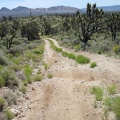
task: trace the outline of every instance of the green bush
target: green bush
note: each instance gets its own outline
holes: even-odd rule
[[[103,89],[99,87],[95,86],[94,85],[91,89],[91,94],[95,94],[95,97],[97,101],[101,101],[103,98]]]
[[[68,57],[68,52],[64,52],[63,50],[62,55],[62,56],[67,57]]]
[[[6,112],[5,113],[7,117],[7,120],[12,120],[14,118],[14,114],[8,109],[4,111]]]
[[[116,52],[114,53],[118,55],[120,52],[120,45],[116,45],[115,47],[114,45],[113,51]]]
[[[44,63],[44,66],[46,70],[49,69],[49,65],[46,63]]]
[[[49,73],[47,76],[47,77],[51,79],[52,77],[53,79],[53,75]]]
[[[4,98],[0,96],[0,112],[2,112],[5,102]]]
[[[24,85],[20,87],[20,91],[25,94],[27,90],[26,85],[25,87]]]
[[[117,91],[117,86],[115,85],[111,85],[113,86],[108,86],[107,89],[108,93],[111,95],[115,94]]]
[[[40,81],[44,78],[42,77],[44,76],[38,75],[34,77],[33,80],[36,81]]]
[[[91,68],[93,68],[97,66],[97,63],[95,62],[91,62],[90,67]]]
[[[29,77],[32,73],[32,69],[29,65],[25,65],[24,68],[24,73],[26,77]]]
[[[77,56],[73,53],[68,53],[68,58],[71,59],[75,59],[76,57]]]
[[[5,85],[5,81],[3,77],[0,76],[0,88],[4,86]]]
[[[116,96],[118,97],[114,97],[106,98],[105,100],[105,104],[108,109],[113,111],[116,116],[116,120],[117,118],[119,120],[120,118],[120,96]]]
[[[0,65],[8,65],[9,63],[9,62],[6,56],[5,57],[5,53],[4,55],[2,51],[0,51]]]
[[[15,56],[17,56],[23,53],[24,49],[22,46],[16,46],[12,48],[9,50],[9,53]]]
[[[12,87],[16,85],[17,86],[18,85],[18,81],[16,79],[15,72],[9,68],[7,67],[6,67],[2,69],[0,75],[1,73],[1,78],[2,76],[5,81],[5,86],[8,86],[12,88]]]
[[[81,48],[82,47],[78,44],[74,46],[74,49],[76,52],[80,50]]]
[[[90,62],[90,59],[82,55],[78,55],[78,57],[77,55],[75,59],[77,63],[82,64],[86,64]]]

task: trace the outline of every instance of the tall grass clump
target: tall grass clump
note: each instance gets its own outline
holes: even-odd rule
[[[120,96],[116,96],[118,97],[110,97],[105,99],[105,104],[106,108],[110,111],[113,111],[115,115],[117,120],[119,120],[120,118]]]
[[[108,93],[111,95],[115,94],[117,91],[117,86],[115,85],[111,85],[113,86],[108,86],[107,89]]]
[[[82,64],[86,64],[90,62],[90,59],[82,55],[78,55],[78,57],[77,55],[75,59],[77,63]]]
[[[91,89],[91,94],[95,94],[95,99],[98,101],[102,101],[103,97],[103,89],[99,87],[95,86],[94,85]]]
[[[7,110],[6,108],[5,113],[7,117],[7,120],[12,120],[14,118],[14,114],[8,109]]]

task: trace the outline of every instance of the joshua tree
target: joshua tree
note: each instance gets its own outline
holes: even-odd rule
[[[92,35],[95,33],[100,31],[106,27],[104,26],[103,25],[104,22],[103,17],[104,13],[102,9],[99,10],[96,6],[96,4],[94,4],[91,6],[92,5],[88,3],[87,6],[86,14],[83,15],[79,14],[78,13],[78,17],[79,33],[79,40],[84,43],[84,50],[86,49],[86,45],[89,40],[93,40]]]

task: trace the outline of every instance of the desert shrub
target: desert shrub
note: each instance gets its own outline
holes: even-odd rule
[[[18,57],[18,55],[23,53],[24,50],[22,46],[16,46],[12,48],[9,50],[9,53],[14,55],[15,57],[17,55]]]
[[[68,58],[71,59],[75,59],[76,57],[77,56],[73,53],[68,53]]]
[[[31,43],[27,45],[28,49],[31,49],[29,50],[34,49],[37,47],[37,44],[35,43]]]
[[[108,109],[113,111],[116,116],[116,120],[117,118],[119,120],[120,118],[120,96],[116,96],[118,97],[110,97],[105,99],[105,105]]]
[[[23,83],[24,86],[27,86],[28,82],[27,80],[24,80]]]
[[[12,120],[14,118],[14,114],[8,109],[7,110],[6,108],[5,113],[7,117],[7,120]]]
[[[2,112],[5,102],[4,98],[0,96],[0,112]]]
[[[8,65],[9,63],[9,62],[7,58],[4,53],[0,50],[0,65]]]
[[[108,86],[107,89],[108,93],[111,95],[115,94],[117,91],[117,86],[115,85],[111,85],[113,86]]]
[[[77,61],[75,62],[82,64],[86,64],[90,62],[90,59],[82,55],[77,55],[79,56],[76,56],[75,60]]]
[[[50,73],[46,76],[51,79],[52,77],[53,79],[53,75]]]
[[[26,85],[25,87],[24,85],[20,87],[20,91],[25,94],[27,90]]]
[[[6,91],[3,96],[5,100],[6,100],[9,105],[12,105],[17,103],[17,97],[14,92],[10,91]]]
[[[81,48],[80,44],[78,44],[74,46],[74,49],[76,52],[80,50]]]
[[[99,87],[95,86],[94,85],[91,89],[91,94],[95,94],[95,97],[97,101],[101,101],[103,98],[103,89]]]
[[[62,54],[62,56],[67,57],[68,57],[68,52],[63,51]]]
[[[27,83],[32,83],[32,79],[31,76],[26,76],[25,81],[27,81]]]
[[[90,67],[91,68],[93,68],[97,66],[97,63],[95,62],[91,62]]]
[[[46,63],[44,63],[44,67],[46,70],[49,69],[49,65]]]
[[[29,65],[25,65],[24,68],[24,73],[26,77],[29,77],[32,73],[32,69]]]
[[[120,52],[120,45],[116,45],[115,47],[114,45],[113,51],[116,52],[114,53],[118,55]]]
[[[7,117],[5,113],[4,112],[0,112],[0,120],[7,120]]]
[[[18,85],[18,81],[16,79],[15,72],[9,68],[7,67],[6,67],[2,69],[0,75],[1,73],[2,78],[3,77],[5,81],[5,86],[13,87],[15,84],[17,86]]]
[[[30,52],[26,52],[25,57],[29,59],[29,60],[32,59],[33,60],[37,59],[38,56],[35,56],[37,55],[33,53],[29,51]]]
[[[40,81],[44,78],[42,77],[44,76],[38,75],[34,77],[33,80],[36,81]]]
[[[1,75],[0,77],[0,88],[4,86],[5,84],[5,80]]]
[[[36,54],[42,54],[43,52],[44,51],[38,48],[37,48],[32,51]]]

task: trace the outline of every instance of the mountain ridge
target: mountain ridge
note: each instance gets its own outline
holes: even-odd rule
[[[66,6],[60,5],[62,6],[54,6],[47,8],[30,8],[22,6],[18,6],[18,7],[11,9],[6,8],[8,7],[2,7],[0,10],[0,17],[5,16],[11,16],[20,17],[29,16],[31,11],[32,15],[37,15],[52,14],[62,14],[69,13],[67,14],[74,13],[79,10],[80,11],[85,12],[86,8],[81,9],[74,7]],[[106,12],[113,12],[120,11],[120,5],[115,5],[111,6],[101,6],[99,7],[98,5],[98,8],[102,9]]]

